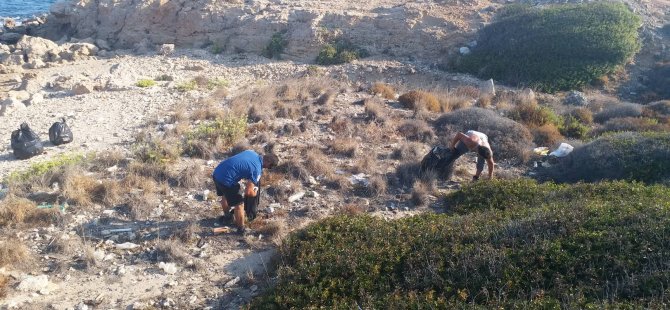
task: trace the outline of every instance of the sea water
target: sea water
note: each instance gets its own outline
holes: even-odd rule
[[[0,0],[0,18],[6,18],[8,17],[18,19],[28,18],[48,12],[49,8],[56,0]]]

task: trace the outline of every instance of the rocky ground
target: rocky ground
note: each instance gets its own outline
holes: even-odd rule
[[[243,141],[252,148],[261,150],[270,143],[286,167],[269,175],[261,213],[246,233],[213,234],[210,229],[231,225],[220,220],[209,174],[224,154],[207,159],[180,157],[171,168],[178,179],[195,167],[195,178],[203,179],[191,186],[155,184],[156,192],[143,215],[134,215],[120,204],[94,203],[85,207],[74,205],[67,208],[56,223],[29,228],[7,225],[0,241],[24,246],[33,262],[0,269],[0,308],[33,309],[120,309],[188,308],[237,309],[271,285],[274,252],[287,233],[333,213],[368,212],[388,219],[428,211],[445,212],[437,197],[469,181],[474,171],[473,156],[460,160],[453,183],[438,182],[429,190],[391,182],[382,194],[360,194],[358,185],[367,189],[376,177],[388,182],[404,164],[418,161],[441,136],[408,137],[397,130],[404,121],[434,120],[439,113],[415,112],[398,104],[397,95],[418,88],[461,97],[461,108],[474,105],[488,84],[468,76],[438,70],[443,57],[470,42],[472,32],[486,22],[501,3],[485,1],[411,1],[377,1],[362,3],[311,1],[200,1],[192,6],[183,0],[155,2],[161,4],[111,17],[97,14],[106,10],[104,1],[79,1],[80,10],[71,10],[66,3],[54,8],[55,22],[74,25],[62,42],[24,41],[9,32],[0,33],[0,41],[17,40],[0,48],[0,137],[7,139],[0,147],[0,178],[66,154],[118,154],[118,163],[92,168],[83,175],[100,182],[128,179],[128,165],[144,136],[165,137],[178,130],[193,130],[208,120],[193,116],[212,107],[221,110],[240,109],[240,102],[253,105],[260,120],[251,125]],[[11,132],[25,121],[46,141],[49,125],[63,117],[74,131],[74,142],[57,147],[45,142],[45,153],[28,160],[15,160],[8,142]],[[326,67],[310,65],[327,36],[339,34],[337,29],[372,52],[372,57],[342,65]],[[653,35],[665,17],[660,12],[670,4],[661,1],[629,3],[644,14],[647,46],[632,71],[642,72],[661,53],[668,53],[663,40]],[[285,31],[289,44],[281,60],[271,60],[259,55],[275,31]],[[498,177],[518,177],[527,167],[499,160]],[[326,156],[319,159],[331,171],[320,176],[305,158],[313,149]],[[388,99],[373,95],[369,88],[379,80],[395,87]],[[586,92],[590,96],[635,92],[634,86]],[[356,156],[338,154],[336,143],[354,141]],[[50,202],[59,185],[47,184],[43,198],[30,196],[36,202]],[[369,100],[374,100],[386,120],[371,119]],[[299,85],[315,85],[317,92],[305,96]],[[158,80],[153,87],[138,87],[142,79]],[[54,25],[40,20],[32,22],[35,30]],[[326,93],[336,94],[325,105],[316,105]],[[167,16],[180,16],[179,22],[166,27]],[[193,81],[203,81],[207,87],[186,87]],[[558,94],[546,100],[560,102],[566,94]],[[496,85],[496,91],[521,92]],[[222,21],[211,16],[226,11]],[[97,22],[105,27],[90,27]],[[214,49],[221,42],[221,52]]]

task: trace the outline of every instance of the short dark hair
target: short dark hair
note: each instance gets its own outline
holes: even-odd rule
[[[478,151],[477,149],[478,154],[486,159],[490,159],[492,156],[492,152],[490,148],[483,146],[479,145],[481,146],[478,146]]]
[[[268,168],[273,168],[277,166],[279,162],[279,158],[274,154],[267,154],[263,156],[263,165]]]

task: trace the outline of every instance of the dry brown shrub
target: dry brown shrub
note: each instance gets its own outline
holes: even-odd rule
[[[153,179],[148,177],[136,174],[129,173],[122,182],[123,190],[125,192],[129,192],[135,190],[141,190],[145,192],[155,193],[158,189],[157,182]]]
[[[61,254],[67,256],[71,256],[75,254],[75,253],[82,248],[83,244],[80,238],[76,235],[70,235],[66,233],[62,233],[55,236],[46,247],[46,251],[49,253],[54,253]]]
[[[222,119],[226,116],[226,111],[218,104],[210,102],[199,102],[200,106],[191,114],[191,120],[195,121],[196,120],[211,120]]]
[[[331,121],[329,125],[329,128],[334,132],[341,135],[348,135],[353,125],[350,120],[351,119],[341,116],[334,116]]]
[[[335,174],[334,172],[326,181],[326,185],[330,188],[332,189],[341,191],[341,194],[344,194],[345,191],[348,191],[352,189],[352,185],[348,177],[345,176],[340,174]]]
[[[136,191],[130,193],[129,198],[126,203],[129,214],[133,220],[142,220],[148,218],[152,210],[160,204],[159,196],[154,193],[149,192],[145,191]]]
[[[372,94],[377,95],[382,95],[380,96],[386,99],[395,99],[395,91],[394,89],[391,85],[379,82],[376,82],[371,86],[370,91]]]
[[[288,230],[285,222],[281,220],[268,220],[259,218],[249,223],[249,228],[256,232],[261,234],[266,237],[268,237],[272,240],[275,240],[285,234]]]
[[[584,124],[589,125],[593,124],[593,115],[591,111],[589,109],[585,108],[577,108],[572,110],[567,114],[571,116],[572,116],[578,120],[579,122]]]
[[[80,259],[83,265],[86,269],[90,269],[98,265],[99,263],[98,259],[96,257],[95,253],[95,249],[91,244],[85,243],[84,242],[83,249],[83,254],[81,258]]]
[[[275,116],[279,118],[283,118],[295,120],[299,119],[302,115],[300,108],[294,104],[277,102],[275,105]]]
[[[155,262],[170,262],[185,263],[189,260],[190,256],[182,243],[178,241],[170,239],[171,240],[159,240],[155,246],[154,257]]]
[[[386,108],[380,100],[376,98],[369,98],[364,100],[365,113],[368,120],[372,120],[377,121],[383,123],[387,121],[388,117],[388,112]]]
[[[423,144],[416,142],[406,142],[401,144],[395,149],[391,155],[392,159],[402,160],[406,160],[410,161],[415,160],[420,160],[424,156],[426,152],[425,147]]]
[[[435,135],[432,129],[425,121],[419,120],[407,120],[400,125],[397,130],[398,130],[399,134],[408,139],[413,141],[430,142],[435,136]]]
[[[365,212],[365,206],[360,205],[358,204],[351,203],[343,205],[337,210],[338,215],[339,214],[353,216],[361,214]]]
[[[27,246],[17,238],[11,238],[0,241],[0,268],[5,267],[9,267],[20,270],[27,270],[34,266],[35,262]]]
[[[109,206],[114,206],[121,201],[121,197],[122,191],[121,186],[118,181],[114,180],[101,180],[96,186],[92,188],[90,194],[94,202],[103,204]]]
[[[404,107],[409,109],[418,110],[425,109],[432,112],[440,112],[442,109],[440,102],[435,95],[429,92],[421,90],[413,90],[400,96],[398,100]]]
[[[206,175],[202,166],[195,162],[191,162],[184,168],[178,176],[177,179],[179,186],[186,188],[195,189],[203,187],[206,180],[207,180]]]
[[[183,228],[176,232],[175,237],[184,243],[190,243],[195,241],[199,236],[202,232],[202,228],[197,222],[193,221],[189,221]]]
[[[277,172],[273,171],[264,171],[262,181],[264,186],[275,186],[279,185],[284,178],[285,177],[281,174]]]
[[[317,176],[322,176],[329,177],[333,172],[333,168],[329,162],[327,157],[320,149],[313,148],[308,151],[305,155],[305,167],[312,175]]]
[[[294,158],[291,158],[283,162],[275,169],[284,174],[294,180],[297,180],[303,182],[307,182],[310,175],[310,172],[298,161]]]
[[[554,124],[546,124],[537,128],[533,129],[532,134],[533,132],[533,140],[536,145],[541,146],[545,146],[552,147],[559,142],[564,139],[559,130]]]
[[[159,182],[175,179],[175,175],[167,164],[133,161],[128,165],[127,170],[127,174],[135,174],[143,176],[152,178]]]
[[[411,201],[415,207],[420,207],[427,206],[430,200],[429,199],[430,190],[428,186],[423,182],[418,181],[414,183],[412,190],[411,197]]]
[[[105,168],[121,165],[125,161],[126,157],[124,153],[121,150],[115,149],[101,152],[96,154],[92,164],[92,168],[96,170],[102,170]]]
[[[512,110],[510,114],[511,118],[524,124],[530,128],[535,128],[541,126],[550,122],[551,118],[550,112],[545,108],[540,107],[536,102],[519,102]]]
[[[226,98],[229,94],[229,92],[227,88],[223,86],[220,86],[216,87],[212,94],[211,93],[210,98],[218,99],[221,100]]]
[[[387,190],[387,181],[385,177],[378,175],[373,175],[369,180],[369,184],[361,189],[360,193],[364,196],[372,198],[376,198],[381,196],[385,194]]]
[[[376,160],[373,153],[365,151],[354,159],[355,160],[352,172],[355,173],[368,173],[375,166]]]
[[[28,215],[35,210],[37,206],[34,202],[24,198],[12,197],[7,197],[0,206],[0,227],[9,226],[14,226],[23,223],[26,218],[30,216]]]
[[[73,170],[66,174],[64,185],[63,183],[63,196],[72,204],[85,207],[93,205],[93,200],[92,193],[98,184],[96,179],[91,176],[83,174],[83,172],[77,170]]]
[[[358,143],[355,139],[349,138],[335,138],[330,144],[330,149],[333,153],[341,156],[352,157],[356,155],[358,148]]]
[[[188,115],[186,107],[184,104],[180,104],[175,107],[175,108],[173,112],[168,116],[168,118],[167,122],[172,124],[186,122],[188,119]]]
[[[9,277],[4,275],[0,274],[0,300],[4,299],[7,295],[7,293],[9,285]]]
[[[337,92],[332,90],[330,90],[325,93],[318,98],[315,103],[318,105],[330,106],[334,103],[337,96]]]
[[[463,96],[464,97],[468,97],[472,99],[480,97],[481,93],[479,88],[474,86],[469,85],[465,86],[458,86],[451,92],[455,95]]]

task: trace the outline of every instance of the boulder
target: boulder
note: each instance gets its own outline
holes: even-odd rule
[[[88,83],[82,82],[78,82],[72,87],[71,91],[73,95],[80,95],[87,94],[93,92],[94,88],[94,86]]]
[[[12,29],[16,27],[16,21],[12,18],[5,18],[3,24],[4,27],[8,29]]]
[[[577,91],[570,91],[566,96],[563,101],[564,104],[570,105],[583,106],[587,106],[589,103],[588,99],[584,93]]]
[[[29,62],[24,65],[29,69],[36,69],[43,68],[47,67],[46,63],[40,59],[36,59]]]
[[[95,43],[98,47],[99,48],[105,50],[111,50],[111,48],[109,44],[106,40],[101,39],[97,39],[95,42]]]
[[[16,52],[6,57],[2,64],[6,65],[7,66],[21,66],[24,62],[24,56],[21,54]]]
[[[44,97],[43,93],[39,92],[34,94],[33,94],[30,99],[25,102],[26,105],[36,105],[41,103],[44,101]]]
[[[20,100],[13,98],[8,98],[0,102],[0,116],[4,116],[8,113],[10,113],[15,110],[25,109],[26,107],[21,100]]]
[[[173,54],[175,49],[175,45],[173,44],[163,44],[159,49],[158,54],[165,56],[169,56]]]
[[[58,48],[58,45],[52,41],[43,38],[37,37],[32,37],[27,35],[22,37],[16,45],[16,48],[22,51],[26,61],[30,62],[34,60],[48,60],[48,53],[52,50]]]
[[[0,34],[0,42],[4,42],[3,43],[12,45],[15,44],[21,39],[22,35],[18,33],[9,32],[5,32],[5,33]]]

